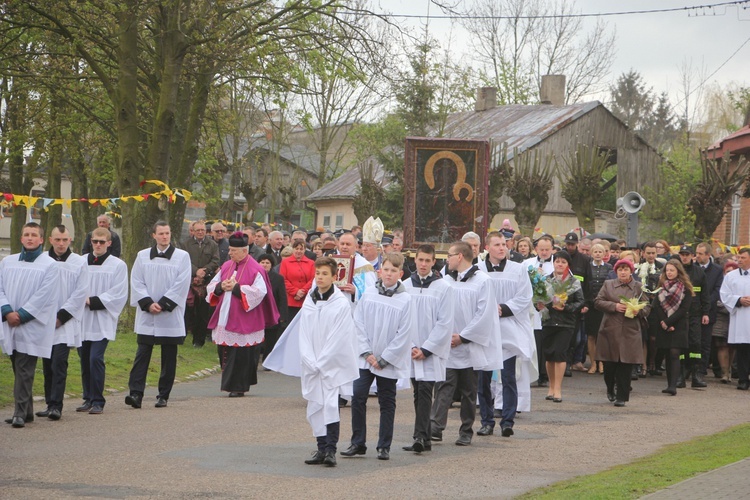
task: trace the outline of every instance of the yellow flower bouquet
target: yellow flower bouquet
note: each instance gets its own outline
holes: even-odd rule
[[[634,297],[629,299],[624,297],[620,297],[620,303],[626,305],[626,310],[624,314],[626,318],[634,318],[637,316],[638,312],[648,305],[648,302],[640,302],[638,298]]]

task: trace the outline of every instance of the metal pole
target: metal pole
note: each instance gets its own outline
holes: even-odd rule
[[[638,242],[638,212],[634,213],[628,213],[627,222],[627,244],[628,248],[633,248],[637,246]]]

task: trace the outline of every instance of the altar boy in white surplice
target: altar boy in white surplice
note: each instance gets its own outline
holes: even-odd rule
[[[421,245],[416,252],[415,263],[418,271],[404,282],[405,288],[412,298],[412,307],[415,312],[415,336],[412,340],[412,382],[414,394],[415,421],[412,445],[403,447],[404,450],[418,453],[431,450],[431,423],[430,418],[435,382],[441,382],[445,380],[447,360],[450,353],[451,330],[453,323],[452,298],[452,290],[439,272],[432,269],[436,260],[434,247],[430,245]]]
[[[398,378],[407,378],[410,373],[410,357],[414,323],[410,296],[401,282],[403,259],[401,254],[391,253],[384,257],[381,269],[381,279],[372,287],[366,289],[354,312],[354,317],[359,344],[359,378],[354,382],[352,402],[352,436],[350,448],[341,452],[342,456],[364,455],[366,451],[366,402],[373,379],[377,382],[377,395],[380,408],[380,429],[377,447],[379,460],[388,460],[392,441],[396,402],[396,386]]]
[[[734,346],[736,354],[738,377],[738,389],[747,391],[750,386],[750,326],[750,276],[750,248],[741,248],[738,255],[740,268],[727,273],[724,278],[720,291],[720,298],[730,315],[729,322],[728,343]]]
[[[57,300],[58,271],[53,260],[43,250],[44,229],[38,224],[31,222],[23,225],[21,237],[22,249],[21,254],[12,254],[0,261],[0,307],[2,311],[2,326],[0,330],[0,344],[2,351],[11,356],[14,375],[14,395],[15,407],[13,417],[5,420],[15,428],[21,428],[34,419],[32,391],[35,372],[38,357],[50,357],[53,346]]]
[[[480,402],[485,401],[481,409],[483,424],[494,428],[493,406],[491,399],[502,399],[502,407],[500,426],[503,437],[513,436],[514,417],[519,405],[520,395],[524,395],[527,402],[530,394],[530,380],[526,376],[517,380],[516,361],[530,362],[535,354],[535,346],[529,313],[532,299],[532,290],[527,271],[523,264],[510,261],[507,257],[507,249],[505,237],[502,233],[492,232],[487,236],[486,245],[488,257],[478,265],[491,279],[502,334],[503,366],[500,374],[501,392],[491,395],[486,375],[481,379],[485,384],[478,390],[485,393],[485,397],[480,396]],[[529,411],[530,407],[522,410]]]

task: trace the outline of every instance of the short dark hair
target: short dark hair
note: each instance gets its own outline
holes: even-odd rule
[[[261,227],[261,228],[256,229],[256,235],[259,233],[263,234],[264,237],[268,237],[268,233],[265,229]]]
[[[301,246],[306,249],[306,245],[304,240],[300,239],[294,239],[291,245],[293,249],[295,249],[300,246]]]
[[[421,244],[416,250],[415,256],[421,253],[427,254],[431,255],[434,260],[435,256],[435,249],[433,245],[427,244]]]
[[[534,247],[536,247],[540,241],[545,240],[549,241],[554,248],[555,244],[555,243],[554,239],[550,236],[546,234],[541,236],[534,241]]]
[[[744,253],[750,255],[750,247],[744,247],[739,249],[738,254],[740,253]]]
[[[648,241],[644,243],[642,248],[643,248],[644,251],[647,248],[656,248],[656,243],[652,241]]]
[[[34,228],[38,229],[41,238],[45,237],[44,236],[44,230],[42,226],[38,223],[34,222],[29,222],[25,224],[24,225],[22,229],[29,228]]]
[[[333,276],[336,276],[337,270],[337,265],[336,261],[332,258],[327,256],[322,256],[315,260],[315,268],[329,267]]]
[[[277,263],[276,258],[273,254],[268,253],[264,253],[258,257],[257,262],[259,263],[263,260],[269,260],[271,264],[273,268]]]
[[[152,234],[156,233],[158,227],[162,227],[166,226],[169,227],[169,223],[163,220],[159,220],[154,223],[154,224],[152,228]],[[204,225],[205,227],[205,222]]]
[[[68,231],[66,226],[61,224],[54,227],[53,229],[57,229],[60,233],[67,233]]]

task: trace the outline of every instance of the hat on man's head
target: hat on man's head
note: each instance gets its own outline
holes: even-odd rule
[[[509,231],[505,230],[501,230],[500,233],[501,234],[507,239],[512,239],[513,237],[513,233]]]
[[[228,239],[229,245],[230,247],[239,248],[248,247],[248,236],[243,233],[238,231],[232,234]]]
[[[389,236],[384,236],[381,241],[381,243],[383,246],[388,245],[392,245],[393,242],[393,238]]]
[[[364,242],[378,244],[381,242],[384,232],[384,226],[380,218],[374,219],[371,215],[365,222],[362,228],[362,241]]]
[[[565,237],[564,243],[578,243],[579,239],[578,235],[574,232],[569,232]]]
[[[685,244],[680,247],[678,254],[693,254],[695,253],[693,247],[689,245]]]

